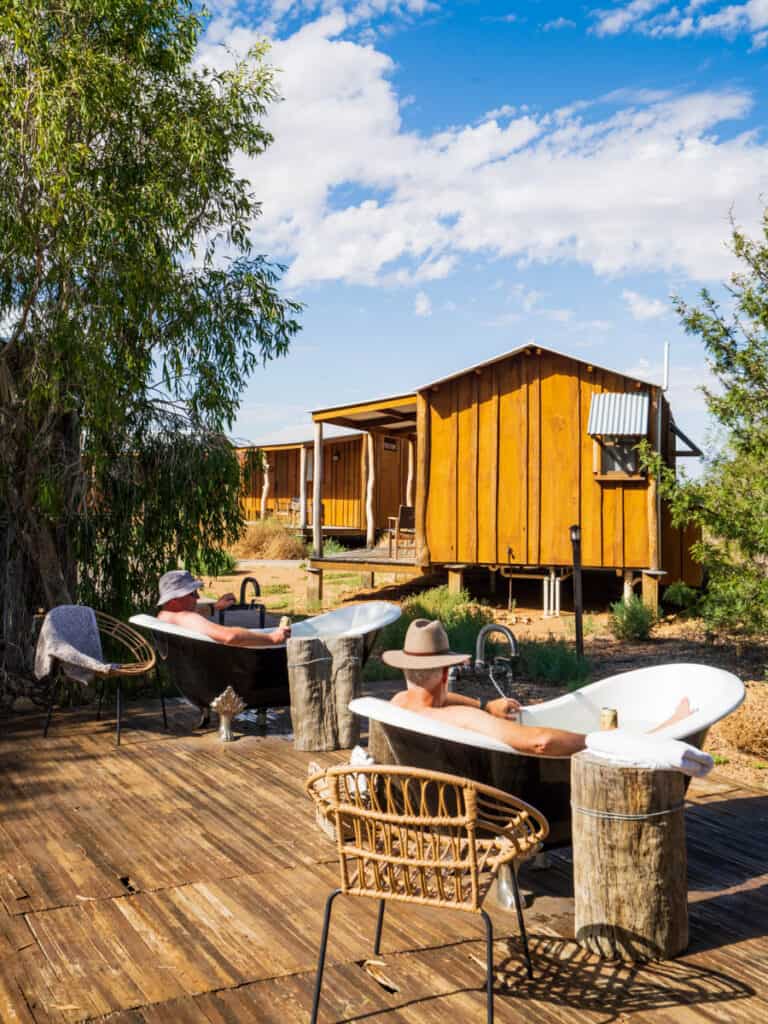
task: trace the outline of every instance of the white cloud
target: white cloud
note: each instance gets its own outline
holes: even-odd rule
[[[432,305],[429,297],[424,291],[419,291],[416,295],[414,305],[414,313],[420,317],[429,317],[432,313]]]
[[[553,115],[513,110],[500,94],[497,116],[425,135],[403,129],[398,93],[390,80],[395,65],[385,53],[346,38],[349,17],[337,9],[274,43],[270,60],[281,69],[279,84],[283,100],[271,109],[267,124],[277,140],[266,154],[253,161],[241,157],[236,169],[251,180],[264,209],[253,229],[254,245],[290,263],[285,285],[291,289],[324,279],[366,284],[412,284],[446,277],[463,257],[512,257],[522,265],[571,260],[604,274],[652,270],[684,273],[697,280],[722,279],[733,267],[726,246],[729,210],[747,227],[758,220],[761,194],[768,188],[768,147],[749,134],[719,139],[718,124],[747,116],[752,99],[745,91],[725,90],[681,95],[614,93],[591,110],[589,100]],[[242,52],[258,38],[257,31],[232,25],[224,32],[215,22],[201,49],[200,59],[220,65],[232,60],[218,42],[224,37],[231,48]],[[359,198],[340,207],[336,187],[350,185]]]
[[[635,0],[610,9],[600,9],[592,12],[595,19],[594,32],[601,36],[615,35],[628,31],[635,31],[655,38],[696,36],[714,32],[731,40],[740,33],[751,34],[753,50],[762,48],[768,40],[768,0],[748,0],[742,3],[717,4],[718,10],[702,13],[701,8],[713,6],[713,0],[693,0],[684,6],[665,0]]]
[[[560,16],[560,17],[547,22],[542,27],[544,31],[555,31],[567,28],[575,28],[577,23],[565,17]]]
[[[622,296],[635,320],[645,320],[658,318],[669,313],[669,305],[664,301],[647,297],[630,290],[622,290]]]

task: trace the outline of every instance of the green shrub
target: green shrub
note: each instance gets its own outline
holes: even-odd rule
[[[194,576],[212,576],[231,575],[236,571],[237,559],[230,553],[223,550],[215,550],[203,555],[200,551],[195,559],[190,559],[186,567]]]
[[[643,603],[637,595],[633,595],[628,601],[617,601],[611,605],[611,616],[609,622],[609,628],[616,638],[622,640],[644,640],[648,638],[656,622],[656,617],[653,611]]]
[[[667,587],[664,592],[662,599],[663,604],[677,609],[680,613],[689,614],[694,614],[698,611],[699,597],[698,592],[683,582],[678,580]]]
[[[572,646],[563,639],[552,639],[545,641],[524,641],[520,643],[520,674],[533,681],[554,685],[567,683],[570,689],[575,689],[589,681],[591,673],[590,663],[584,656],[580,657]]]
[[[472,602],[467,592],[451,593],[445,585],[408,597],[401,606],[401,618],[384,629],[381,634],[380,645],[384,649],[394,649],[402,647],[407,629],[411,622],[416,618],[439,619],[446,629],[452,650],[462,653],[473,653],[478,633],[482,627],[493,620],[493,610]]]
[[[362,678],[364,682],[373,682],[387,680],[398,679],[402,680],[403,676],[402,671],[392,666],[387,665],[377,658],[372,657],[367,660],[363,669]]]
[[[349,549],[338,540],[332,537],[323,540],[323,555],[337,555],[346,553]]]

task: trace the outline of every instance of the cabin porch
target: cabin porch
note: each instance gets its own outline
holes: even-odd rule
[[[96,722],[92,708],[57,713],[48,740],[42,740],[40,715],[16,715],[3,720],[0,744],[0,1021],[26,1024],[97,1021],[113,1024],[206,1024],[308,1021],[324,899],[337,880],[335,847],[315,825],[311,805],[301,790],[310,759],[328,763],[348,757],[346,752],[322,755],[296,752],[287,736],[251,727],[233,744],[220,744],[214,732],[194,734],[195,711],[182,703],[170,705],[170,732],[163,733],[159,704],[148,702],[127,708],[121,748],[114,748],[112,721]],[[495,927],[496,1019],[503,1024],[584,1024],[632,1019],[633,1024],[705,1023],[714,1019],[753,1024],[768,1017],[768,875],[765,859],[768,795],[736,786],[718,774],[692,782],[687,807],[691,940],[687,953],[673,961],[640,966],[597,961],[573,942],[572,868],[568,849],[554,854],[550,870],[523,872],[522,883],[536,898],[526,914],[536,977],[525,979],[514,913],[491,908]],[[380,967],[366,970],[375,928],[375,908],[360,900],[337,901],[321,1004],[321,1021],[430,1022],[484,1020],[484,947],[481,923],[470,915],[393,906],[387,912]]]

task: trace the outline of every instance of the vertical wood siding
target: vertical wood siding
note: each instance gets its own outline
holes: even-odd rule
[[[428,545],[433,563],[548,565],[570,565],[569,526],[581,523],[583,564],[594,568],[647,568],[649,552],[647,482],[601,482],[595,479],[592,438],[585,433],[592,394],[607,391],[636,391],[634,380],[548,352],[532,350],[467,373],[425,392],[430,423],[429,484],[426,519]],[[661,558],[683,559],[683,539],[668,526]],[[655,440],[655,410],[651,410],[652,436]],[[664,435],[668,434],[668,412],[665,408]]]

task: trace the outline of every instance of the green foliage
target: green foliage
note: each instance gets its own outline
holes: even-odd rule
[[[236,571],[237,561],[229,552],[220,549],[205,553],[199,552],[191,562],[187,564],[187,568],[196,576],[209,576],[213,577],[231,575]]]
[[[265,585],[262,589],[262,594],[266,596],[273,595],[283,595],[291,592],[291,586],[288,584],[276,583],[278,584],[271,584]]]
[[[645,446],[644,461],[658,475],[660,492],[669,501],[675,525],[692,524],[702,529],[702,539],[691,550],[703,565],[709,582],[707,591],[701,602],[701,613],[710,627],[736,629],[751,633],[768,631],[768,210],[763,213],[762,237],[751,239],[733,225],[730,246],[741,267],[729,280],[729,308],[725,311],[705,289],[700,295],[700,306],[690,306],[678,299],[676,305],[686,331],[702,339],[717,386],[703,389],[708,407],[725,439],[720,450],[708,458],[704,474],[698,479],[676,478],[673,471],[659,465]]]
[[[491,609],[472,602],[468,592],[450,593],[447,586],[440,586],[407,598],[401,606],[402,616],[382,631],[379,645],[386,649],[402,648],[407,628],[413,620],[418,618],[439,619],[447,631],[451,649],[457,652],[473,654],[478,633],[483,626],[493,620],[493,613]]]
[[[323,540],[323,555],[335,555],[347,553],[348,549],[340,541],[333,537],[329,537]]]
[[[611,611],[609,627],[614,636],[621,640],[643,640],[648,639],[656,621],[653,610],[646,606],[638,596],[633,594],[629,601],[618,601],[610,605]]]
[[[536,682],[555,685],[568,684],[569,689],[575,689],[590,681],[591,667],[587,658],[579,656],[574,648],[563,639],[550,639],[546,641],[525,641],[520,643],[520,673],[526,678]]]
[[[24,0],[8,0],[0,6],[0,382],[0,520],[14,524],[7,541],[24,593],[0,580],[0,620],[8,624],[11,601],[18,635],[3,635],[6,645],[18,643],[34,604],[86,599],[119,615],[152,597],[159,572],[179,561],[208,563],[242,531],[240,466],[224,436],[234,418],[243,388],[257,366],[287,351],[299,308],[276,291],[280,268],[251,251],[249,233],[260,208],[248,182],[235,174],[236,154],[257,158],[272,141],[262,121],[276,93],[263,46],[221,72],[194,62],[204,21],[194,0]]]
[[[699,602],[699,596],[698,592],[683,582],[678,580],[668,586],[665,590],[662,599],[662,603],[675,609],[682,613],[691,615],[696,613]]]
[[[371,657],[366,662],[363,669],[362,678],[364,682],[373,682],[398,679],[403,679],[402,671],[386,664],[377,658]]]

